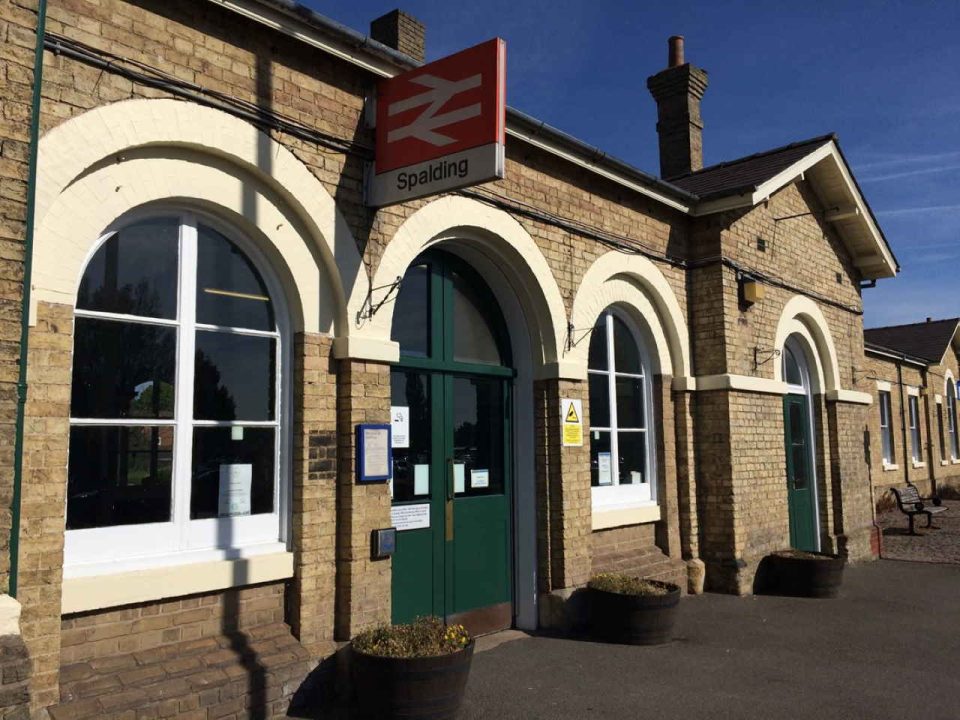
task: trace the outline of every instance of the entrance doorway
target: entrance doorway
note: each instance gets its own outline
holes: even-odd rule
[[[431,614],[464,624],[476,634],[510,627],[513,621],[512,458],[512,386],[514,374],[508,336],[498,303],[483,279],[462,260],[441,251],[430,251],[417,258],[403,278],[394,313],[392,338],[399,343],[401,357],[391,374],[391,406],[395,421],[392,493],[393,514],[398,533],[392,576],[392,620],[396,623]]]
[[[820,550],[813,425],[810,378],[806,357],[798,342],[791,338],[785,344],[783,355],[783,377],[788,386],[788,394],[783,397],[790,543],[792,548],[815,552]]]

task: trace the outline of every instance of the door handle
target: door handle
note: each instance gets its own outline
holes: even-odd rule
[[[450,542],[454,541],[454,521],[453,502],[455,493],[454,490],[454,480],[455,466],[453,458],[447,458],[448,469],[446,481],[445,522],[445,541]]]

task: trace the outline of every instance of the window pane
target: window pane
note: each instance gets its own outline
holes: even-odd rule
[[[208,420],[275,420],[276,359],[276,341],[272,338],[258,337],[199,330],[196,334],[194,418]]]
[[[401,282],[394,309],[391,339],[399,343],[401,354],[423,357],[429,356],[430,328],[430,274],[428,265],[418,265],[408,269]]]
[[[588,368],[598,370],[608,370],[608,364],[607,339],[606,326],[606,314],[602,314],[598,319],[590,334],[590,339],[588,363]]]
[[[501,365],[502,360],[494,329],[494,325],[499,309],[491,298],[483,298],[470,282],[455,272],[451,272],[453,287],[453,311],[454,359],[463,362]]]
[[[795,444],[790,448],[793,455],[794,483],[793,488],[799,490],[806,489],[808,485],[807,459],[808,461],[807,449],[804,444]]]
[[[798,361],[794,353],[789,347],[784,347],[784,358],[783,369],[784,379],[788,384],[797,385],[803,385],[803,380],[802,375]]]
[[[613,466],[611,452],[611,433],[607,431],[591,431],[590,436],[591,470],[591,483],[592,487],[603,486],[613,485]]]
[[[218,232],[201,224],[198,228],[197,253],[197,297],[196,318],[198,323],[271,331],[275,329],[273,309],[265,283],[249,259],[239,248]]]
[[[172,418],[174,414],[174,393],[176,328],[78,317],[75,322],[74,357],[71,406],[71,416],[81,418]]]
[[[175,218],[143,221],[125,228],[115,234],[100,247],[86,268],[80,284],[77,307],[81,309],[172,319],[176,318],[177,296],[179,222]]]
[[[84,427],[75,426],[70,429],[70,453],[66,526],[68,530],[170,521],[171,516],[171,485],[173,454],[173,427]]]
[[[609,374],[589,373],[589,423],[591,427],[610,427],[609,396]]]
[[[643,378],[621,377],[617,376],[615,381],[616,390],[617,423],[619,428],[644,428],[644,407]]]
[[[643,370],[639,350],[633,335],[623,320],[614,315],[613,320],[615,368],[617,372],[637,374],[642,374]]]
[[[647,476],[646,461],[646,432],[619,432],[618,437],[619,475],[619,485],[648,485],[648,491],[650,480]],[[651,499],[649,492],[645,499]]]
[[[409,435],[407,448],[399,448],[394,445],[393,452],[394,469],[393,476],[393,498],[396,502],[430,498],[430,465],[432,457],[432,438],[430,392],[430,377],[427,373],[392,371],[391,376],[391,406],[406,409]]]
[[[504,492],[504,389],[502,380],[454,377],[453,382],[453,426],[455,487],[456,497],[497,494]]]
[[[194,427],[191,491],[191,519],[201,519],[271,513],[274,507],[275,430],[271,428],[234,427]],[[225,545],[231,545],[231,538],[223,538]]]

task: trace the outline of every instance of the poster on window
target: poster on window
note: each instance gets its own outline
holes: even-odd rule
[[[221,464],[219,470],[218,513],[220,517],[229,517],[251,515],[252,464]]]
[[[400,449],[409,448],[409,406],[391,406],[392,442],[393,449]]]
[[[611,470],[612,466],[611,459],[611,453],[607,452],[600,452],[597,457],[598,471],[598,484],[601,486],[612,485],[612,474]]]

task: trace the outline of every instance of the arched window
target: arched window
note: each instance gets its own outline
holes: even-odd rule
[[[283,414],[281,380],[284,354],[280,299],[252,259],[256,251],[228,232],[192,214],[153,217],[126,224],[104,236],[81,278],[75,315],[65,560],[67,566],[130,559],[172,557],[190,551],[199,558],[254,545],[267,549],[281,540]]]
[[[618,506],[655,502],[657,498],[651,419],[652,412],[650,376],[643,346],[629,319],[611,307],[602,313],[591,334],[588,363],[590,431],[591,475],[595,506]]]
[[[960,459],[960,439],[958,439],[958,433],[959,431],[957,421],[957,387],[955,383],[952,379],[948,379],[946,387],[948,430],[948,434],[950,439],[951,457],[954,460]]]

